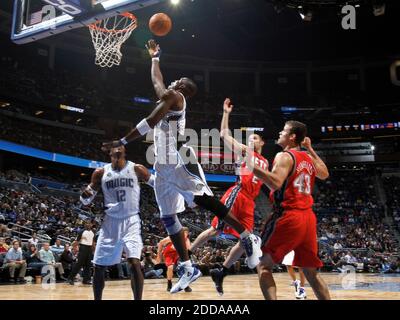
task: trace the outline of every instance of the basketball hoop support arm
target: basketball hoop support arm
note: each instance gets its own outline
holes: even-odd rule
[[[69,14],[63,14],[57,17],[46,17],[42,22],[29,26],[24,25],[24,10],[25,0],[14,0],[13,23],[12,22],[11,40],[17,44],[23,44],[28,43],[49,37],[53,35],[59,34],[72,29],[83,27],[100,20],[128,11],[136,11],[142,8],[157,4],[166,0],[105,0],[94,7],[93,10],[87,10],[74,16]],[[67,3],[75,3],[75,8],[77,1],[68,0],[45,0],[43,4],[56,3],[62,6],[62,11],[73,10],[73,7],[66,7]],[[44,16],[48,11],[44,12]]]

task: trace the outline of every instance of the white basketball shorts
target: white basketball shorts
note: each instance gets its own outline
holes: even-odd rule
[[[211,190],[208,186],[202,169],[199,163],[187,165],[179,164],[175,166],[171,165],[155,165],[156,174],[154,191],[159,208],[161,217],[176,214],[185,211],[185,200],[189,207],[195,207],[194,196],[206,194],[210,196],[214,196]]]
[[[143,247],[143,244],[141,234],[141,220],[138,214],[121,219],[109,217],[107,214],[101,227],[99,236],[97,242],[93,262],[94,264],[102,266],[109,266],[117,264],[121,261],[122,252],[126,253],[127,258],[135,258],[140,259]]]

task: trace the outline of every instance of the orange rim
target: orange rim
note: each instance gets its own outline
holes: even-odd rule
[[[109,33],[114,33],[123,32],[121,33],[127,32],[133,30],[137,27],[137,20],[136,16],[129,12],[119,13],[118,15],[128,18],[134,22],[130,27],[123,29],[118,30],[112,29],[111,30],[100,27],[100,25],[103,20],[98,21],[87,26],[91,29],[94,29],[102,32]]]

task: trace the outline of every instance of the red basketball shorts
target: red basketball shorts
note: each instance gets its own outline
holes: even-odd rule
[[[236,195],[231,193],[225,193],[220,201],[229,208],[231,209],[232,214],[236,217],[243,227],[250,231],[252,231],[254,227],[254,209],[255,205],[254,201],[246,196],[239,192]],[[226,234],[234,235],[237,239],[240,237],[238,233],[223,221],[217,218],[219,217],[214,217],[211,224],[213,228],[218,230]]]
[[[262,251],[269,254],[275,263],[281,263],[285,255],[294,249],[295,254],[293,266],[319,268],[323,265],[318,256],[317,229],[317,220],[313,211],[310,209],[308,210],[288,210],[283,212],[282,216],[278,217],[272,216],[271,220],[266,225],[262,238],[263,242]]]
[[[179,256],[176,250],[168,250],[165,252],[163,252],[164,260],[166,266],[168,267],[172,265],[174,265],[178,262],[179,258]]]

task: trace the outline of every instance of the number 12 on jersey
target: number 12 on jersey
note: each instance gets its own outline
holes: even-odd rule
[[[117,202],[125,202],[126,200],[126,191],[124,190],[117,190],[116,192],[117,198]]]
[[[309,174],[303,172],[294,180],[293,184],[295,188],[297,188],[299,193],[308,194],[312,193],[311,192],[311,178]]]

